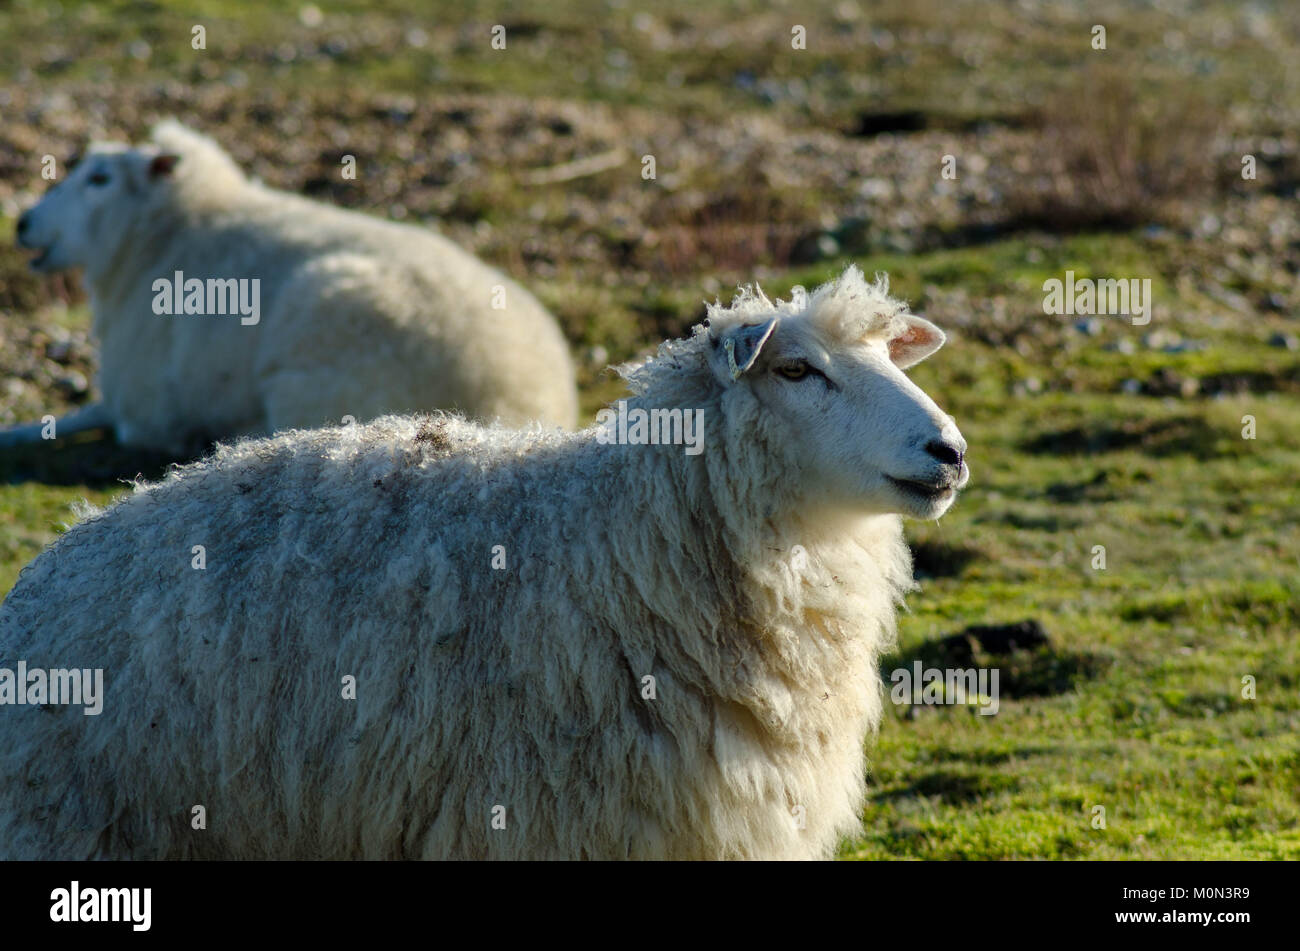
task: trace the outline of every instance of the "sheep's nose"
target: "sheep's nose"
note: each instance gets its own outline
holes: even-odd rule
[[[928,443],[925,448],[928,453],[943,463],[960,467],[964,457],[965,445],[961,446],[945,441],[934,440]]]
[[[20,238],[27,229],[30,223],[30,213],[24,212],[18,220],[16,233]]]

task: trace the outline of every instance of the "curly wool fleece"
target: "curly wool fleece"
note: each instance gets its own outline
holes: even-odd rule
[[[600,443],[593,428],[576,434],[484,428],[448,416],[384,417],[372,423],[243,441],[151,484],[75,526],[25,570],[0,611],[0,663],[66,664],[107,670],[105,710],[10,708],[0,713],[0,853],[7,858],[824,858],[859,828],[864,789],[863,743],[882,716],[878,655],[893,641],[896,604],[913,582],[897,514],[826,518],[806,508],[778,427],[740,387],[725,387],[708,366],[711,340],[763,312],[815,323],[823,334],[889,333],[895,322],[885,292],[852,269],[837,282],[783,304],[746,293],[734,308],[711,307],[709,330],[662,346],[656,359],[626,370],[634,407],[702,408],[708,449],[693,457],[677,446]],[[848,318],[874,306],[871,320]]]

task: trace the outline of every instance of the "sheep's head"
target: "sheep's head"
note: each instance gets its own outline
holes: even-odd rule
[[[760,293],[745,289],[730,307],[711,306],[706,359],[732,411],[753,414],[753,423],[766,446],[787,456],[786,465],[799,473],[799,495],[810,502],[859,511],[896,513],[921,518],[938,518],[970,478],[964,459],[967,444],[951,419],[901,371],[936,351],[946,339],[938,327],[909,313],[903,304],[889,297],[884,278],[870,284],[851,266],[841,277],[809,294],[797,287],[790,301],[771,302]]]
[[[91,144],[80,161],[73,162],[65,179],[52,187],[39,202],[20,217],[17,232],[18,245],[39,252],[30,265],[36,271],[52,271],[78,267],[90,267],[109,258],[134,225],[154,221],[158,209],[183,189],[191,206],[206,201],[219,208],[230,199],[230,183],[245,181],[242,173],[216,142],[170,119],[155,126],[150,142],[136,146],[110,142]]]
[[[75,163],[65,179],[53,186],[39,202],[20,217],[17,228],[17,241],[20,246],[40,252],[29,262],[32,269],[43,272],[86,266],[94,255],[114,240],[114,234],[132,208],[143,205],[151,192],[163,186],[171,176],[178,157],[152,146],[135,149],[116,143],[100,143],[90,147],[83,158]]]

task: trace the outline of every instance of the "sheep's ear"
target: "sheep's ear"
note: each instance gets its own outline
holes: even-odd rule
[[[180,155],[171,153],[154,156],[150,162],[148,170],[148,176],[152,180],[162,177],[170,177],[180,159]]]
[[[890,339],[888,345],[890,359],[900,368],[906,368],[919,362],[938,350],[946,340],[945,334],[934,324],[922,318],[906,314],[902,319],[904,326],[903,332]]]
[[[733,382],[754,366],[761,350],[776,329],[777,319],[773,318],[761,323],[736,326],[719,335],[713,342],[712,365],[719,378],[725,382]]]

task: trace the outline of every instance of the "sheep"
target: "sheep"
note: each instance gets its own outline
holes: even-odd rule
[[[84,267],[100,354],[99,384],[102,400],[55,422],[53,436],[109,426],[122,444],[182,455],[218,439],[436,408],[460,411],[473,418],[516,425],[535,420],[568,428],[577,424],[576,385],[567,343],[551,315],[526,290],[436,233],[321,204],[250,181],[217,143],[171,120],[155,126],[149,145],[99,144],[17,224],[18,244],[39,252],[30,265],[39,272]],[[42,425],[31,424],[0,433],[0,446],[40,440]]]
[[[631,393],[580,433],[481,427],[446,414],[403,416],[228,445],[77,524],[25,569],[0,611],[0,667],[103,669],[105,688],[98,716],[71,705],[0,709],[0,854],[13,858],[727,859],[828,858],[842,838],[859,832],[865,789],[863,744],[883,715],[878,657],[894,641],[896,605],[914,584],[900,516],[938,519],[970,477],[956,425],[901,370],[940,347],[945,335],[850,267],[835,281],[781,302],[744,287],[729,307],[716,302],[689,338],[662,344],[653,359],[621,368]],[[686,416],[703,425],[702,452],[689,452]],[[649,412],[659,411],[659,438],[646,432]]]

